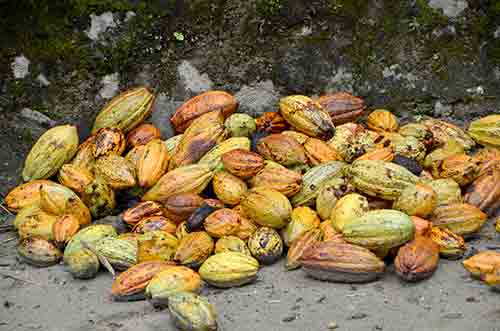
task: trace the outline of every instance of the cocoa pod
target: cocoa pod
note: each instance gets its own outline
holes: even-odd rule
[[[299,164],[307,164],[308,160],[303,147],[294,139],[288,136],[281,134],[272,134],[259,140],[257,144],[257,151],[265,158],[276,162],[285,166],[291,166]]]
[[[223,171],[218,171],[214,176],[212,182],[213,190],[218,199],[222,201],[225,204],[232,206],[237,205],[240,201],[242,197],[248,189],[246,183],[241,179],[227,172]]]
[[[134,165],[134,169],[138,170],[139,161],[141,158],[145,150],[145,145],[138,145],[133,148],[126,154],[125,158]]]
[[[130,225],[134,225],[138,223],[143,219],[147,217],[154,216],[164,216],[164,210],[163,206],[159,203],[154,201],[145,201],[139,203],[135,206],[125,210],[122,216],[124,222]]]
[[[67,264],[68,257],[77,252],[85,248],[83,243],[90,245],[92,245],[103,238],[108,237],[117,237],[117,233],[113,226],[109,225],[104,225],[100,224],[98,225],[91,225],[84,228],[77,232],[68,243],[64,251],[64,260]]]
[[[137,177],[139,186],[148,188],[152,186],[163,176],[167,169],[170,156],[164,143],[164,142],[158,139],[154,139],[147,143],[142,154],[137,163]]]
[[[170,268],[174,267],[174,263],[167,261],[155,261],[153,260],[140,263],[123,272],[117,277],[113,281],[111,289],[111,295],[115,301],[132,301],[145,299],[145,289],[153,278],[159,273]]]
[[[361,160],[353,163],[349,170],[352,177],[351,183],[361,192],[371,196],[382,198],[388,200],[394,200],[400,195],[402,190],[408,186],[417,182],[419,178],[403,167],[389,162],[374,160]]]
[[[202,231],[198,231],[189,233],[183,237],[180,241],[175,254],[174,260],[180,264],[185,265],[192,268],[196,268],[200,266],[212,253],[214,249],[214,244],[213,240],[206,232]]]
[[[203,331],[217,331],[217,316],[213,307],[206,298],[189,292],[179,292],[169,298],[169,306],[168,304],[169,311],[174,323],[180,330]]]
[[[303,234],[313,229],[317,228],[320,224],[320,220],[316,212],[308,207],[303,206],[293,209],[291,215],[291,221],[287,225],[282,231],[282,236],[284,243],[287,247],[291,246],[295,240],[299,239]]]
[[[128,133],[127,138],[126,136],[127,145],[134,147],[136,146],[145,145],[154,139],[161,139],[161,134],[158,128],[151,124],[142,124],[137,127]]]
[[[266,112],[256,119],[256,127],[258,131],[270,133],[280,133],[288,128],[288,124],[282,116],[277,112]]]
[[[260,225],[279,229],[285,226],[288,222],[292,211],[292,207],[289,200],[281,193],[273,189],[261,188],[251,188],[241,201],[242,212],[251,220]]]
[[[121,130],[115,127],[106,127],[98,130],[95,134],[95,138],[93,141],[94,148],[93,153],[95,158],[102,156],[113,154],[120,155],[124,152],[126,145],[126,141],[124,136]]]
[[[94,170],[97,176],[101,177],[112,189],[119,190],[130,188],[136,186],[136,172],[133,164],[125,158],[114,154],[103,156],[98,158],[95,163]]]
[[[433,212],[436,207],[437,195],[435,191],[429,185],[421,184],[414,184],[416,185],[411,185],[402,190],[400,196],[396,198],[393,205],[393,209],[401,211],[410,216],[428,217]]]
[[[235,236],[225,236],[216,241],[215,248],[215,254],[226,252],[238,252],[246,255],[251,256],[251,253],[246,244],[243,240]]]
[[[431,277],[437,268],[439,260],[439,246],[431,239],[423,236],[419,236],[414,239],[400,248],[395,259],[395,269],[398,276],[407,281],[419,281]]]
[[[441,164],[441,170],[439,174],[439,178],[451,178],[457,182],[461,186],[465,186],[469,184],[476,178],[479,173],[479,169],[474,161],[470,156],[463,154],[459,154],[450,156],[443,160]]]
[[[315,138],[308,138],[304,145],[305,152],[311,164],[314,166],[332,161],[341,161],[342,157],[331,147],[323,141]]]
[[[65,255],[64,260],[68,267],[69,271],[75,279],[89,279],[93,278],[97,275],[100,265],[99,259],[93,252],[88,249],[83,248],[77,251],[76,251],[67,257]]]
[[[411,220],[415,226],[415,236],[426,236],[426,237],[430,236],[430,234],[432,226],[432,222],[426,220],[416,216],[410,216]]]
[[[39,237],[29,237],[21,241],[17,247],[17,251],[19,256],[27,263],[31,265],[41,267],[45,267],[53,265],[58,263],[62,259],[62,254],[60,250],[53,244],[47,240],[43,238]]]
[[[317,101],[329,114],[332,119],[333,124],[338,125],[343,124],[349,122],[353,122],[362,115],[366,107],[364,101],[360,98],[346,92],[337,92],[339,93],[329,94],[320,97]]]
[[[102,256],[106,258],[111,265],[118,270],[125,270],[137,263],[138,245],[136,241],[122,239],[111,237],[107,237],[101,239],[94,244],[95,250],[97,254]]]
[[[99,177],[96,177],[92,184],[86,187],[82,195],[82,199],[89,209],[91,213],[94,218],[100,218],[112,215],[116,205],[115,193],[112,189],[104,180]]]
[[[204,222],[204,226],[205,230],[211,237],[218,238],[234,234],[238,232],[239,228],[240,221],[238,213],[230,209],[226,208],[222,208],[215,211],[205,218]]]
[[[365,248],[345,243],[339,243],[332,241],[326,241],[317,243],[309,247],[302,255],[299,261],[306,273],[310,276],[316,279],[336,282],[359,283],[372,281],[381,276],[385,269],[385,263],[374,254]]]
[[[430,237],[433,241],[439,245],[440,249],[440,255],[448,259],[460,259],[465,253],[467,249],[464,239],[460,236],[445,228],[441,228],[433,226],[431,230]]]
[[[494,114],[496,115],[491,115],[481,118],[470,123],[468,130],[469,135],[478,143],[485,146],[500,147],[500,115]]]
[[[366,130],[363,126],[353,123],[346,123],[336,128],[336,132],[333,138],[326,143],[335,150],[342,158],[345,162],[351,162],[362,155],[376,148],[377,147],[376,142],[379,136],[376,132]]]
[[[226,119],[224,123],[225,128],[230,132],[230,137],[251,137],[255,133],[256,129],[256,120],[249,115],[240,113],[236,113],[238,114],[233,114]]]
[[[298,193],[301,188],[302,176],[298,173],[271,161],[266,161],[265,165],[254,177],[250,179],[251,188],[258,187],[273,189],[283,194],[288,197],[290,197]]]
[[[328,112],[324,110],[322,106],[308,97],[300,95],[293,95],[281,99],[279,103],[280,112],[284,119],[296,130],[304,133],[312,137],[316,137],[324,139],[330,139],[333,135],[335,129],[331,118]]]
[[[112,99],[99,113],[96,118],[92,129],[92,133],[96,133],[99,129],[107,127],[116,127],[127,133],[138,125],[151,113],[155,98],[151,91],[143,86],[125,91]]]
[[[414,137],[424,144],[428,150],[434,145],[433,137],[433,133],[425,125],[418,123],[409,123],[404,125],[399,128],[398,133],[406,137]]]
[[[364,154],[357,158],[356,161],[359,160],[380,160],[384,161],[389,162],[393,161],[394,157],[395,156],[393,151],[392,148],[386,147],[388,148],[378,148]]]
[[[237,149],[229,152],[225,153],[221,156],[221,160],[225,169],[232,174],[243,179],[247,179],[252,177],[256,175],[264,166],[264,159],[259,154],[248,151],[241,149]]]
[[[95,146],[95,135],[93,135],[88,138],[81,144],[78,146],[77,151],[74,157],[71,161],[71,164],[77,167],[81,168],[85,168],[91,171],[95,160],[94,154]]]
[[[86,186],[90,185],[94,179],[94,177],[90,171],[86,168],[78,167],[72,164],[65,164],[60,168],[58,175],[58,179],[61,184],[69,188],[75,192],[81,195],[84,191]]]
[[[163,216],[149,216],[142,219],[137,223],[133,226],[132,232],[142,234],[148,232],[155,231],[159,230],[167,232],[175,235],[177,227],[177,224],[167,218]]]
[[[478,253],[462,262],[463,266],[470,272],[473,277],[478,278],[494,271],[495,268],[500,265],[500,253],[496,251],[487,250]]]
[[[185,221],[177,225],[176,233],[175,234],[178,240],[181,240],[190,233],[188,231],[186,222]]]
[[[492,170],[485,173],[474,181],[471,186],[469,186],[464,197],[464,202],[475,206],[479,208],[490,215],[496,215],[500,208],[500,169],[498,170]]]
[[[192,123],[196,119],[209,112],[220,111],[223,117],[226,118],[236,111],[238,107],[238,102],[236,98],[227,92],[221,91],[208,91],[190,99],[178,108],[170,119],[176,132],[181,133],[185,131]]]
[[[448,157],[459,154],[464,154],[465,152],[463,146],[458,143],[458,142],[454,140],[449,140],[451,141],[447,141],[443,147],[435,149],[425,157],[423,164],[424,168],[428,169],[434,177],[439,177],[440,167],[444,160]]]
[[[484,148],[474,155],[474,160],[478,166],[479,170],[479,174],[478,177],[483,175],[490,171],[500,171],[500,151],[492,148]]]
[[[15,224],[18,231],[19,237],[22,239],[32,237],[39,237],[48,240],[54,240],[52,228],[54,224],[57,220],[58,216],[47,213],[41,210],[35,206],[31,209],[29,205],[28,207],[23,208],[17,216]]]
[[[335,178],[326,183],[325,183],[321,189],[320,189],[316,198],[316,209],[318,213],[322,220],[330,220],[332,212],[337,203],[338,199],[349,193],[354,191],[354,188],[343,178]]]
[[[179,243],[178,239],[173,235],[167,232],[158,230],[145,233],[137,237],[138,245],[138,249],[137,258],[138,262],[157,260],[172,261]]]
[[[213,173],[208,165],[189,165],[172,170],[163,175],[155,185],[146,192],[142,199],[144,201],[152,200],[155,201],[163,201],[171,196],[182,193],[201,193],[205,188],[213,177]]]
[[[169,155],[172,155],[182,139],[184,135],[182,134],[178,134],[164,141],[165,144],[169,153]]]
[[[438,207],[435,209],[430,219],[434,226],[447,229],[458,235],[465,236],[478,232],[487,219],[487,215],[478,208],[472,205],[465,203],[456,203]]]
[[[65,215],[58,218],[52,226],[53,238],[56,244],[62,246],[69,242],[73,236],[77,233],[80,228],[80,224],[78,220],[75,216],[71,215]]]
[[[390,111],[383,109],[377,109],[370,113],[367,118],[366,123],[369,128],[375,131],[382,132],[396,132],[399,126],[398,121],[395,115],[393,115]]]
[[[28,181],[40,179],[46,179],[56,174],[60,167],[71,160],[77,151],[78,145],[78,133],[75,126],[67,125],[60,125],[52,128],[45,132],[36,142],[32,147],[25,160],[22,176],[24,181]]]
[[[193,213],[195,211],[203,204],[204,200],[198,194],[192,193],[182,193],[180,194],[172,195],[164,201],[165,213],[170,219],[177,223],[187,220]]]
[[[259,267],[258,261],[252,257],[238,252],[222,252],[214,255],[208,258],[202,265],[199,270],[199,274],[203,280],[214,287],[225,288],[241,286],[249,283],[253,281],[257,278],[257,274]]]
[[[41,188],[40,193],[40,206],[42,210],[48,213],[60,216],[68,214],[73,215],[79,220],[81,227],[90,224],[91,220],[90,211],[81,199],[72,191],[66,187],[58,184],[46,185]]]
[[[361,216],[345,224],[342,230],[343,237],[347,242],[370,249],[387,249],[399,246],[410,240],[414,237],[415,227],[409,216],[401,212],[393,210],[373,210],[365,213]]]
[[[386,139],[391,143],[387,144],[387,143],[383,146],[391,147],[394,151],[396,155],[403,156],[412,160],[416,160],[418,163],[423,162],[426,155],[426,149],[425,145],[416,138],[411,136],[406,137],[401,135],[397,133],[383,133],[384,139]]]
[[[306,232],[291,244],[288,251],[285,266],[286,270],[291,270],[299,268],[300,264],[299,260],[303,254],[308,248],[316,243],[321,241],[323,235],[321,229],[317,228]]]
[[[359,194],[355,193],[351,193],[346,195],[339,199],[332,211],[330,218],[334,229],[339,232],[342,232],[345,226],[355,219],[363,215],[369,211],[369,204],[367,198]]]
[[[434,140],[434,144],[437,146],[445,145],[445,143],[451,140],[455,140],[466,150],[471,149],[475,144],[474,140],[463,130],[457,126],[445,121],[430,118],[423,121],[422,124],[424,125],[432,132]]]
[[[283,250],[283,243],[282,239],[277,231],[271,228],[267,227],[261,227],[252,234],[248,240],[248,247],[253,256],[262,264],[272,264],[282,257]]]
[[[241,205],[239,205],[232,209],[234,211],[238,213],[240,218],[240,225],[238,231],[235,235],[241,239],[245,241],[256,231],[257,227],[254,222],[252,222],[249,218],[245,216],[242,210]]]
[[[320,223],[320,227],[319,227],[321,231],[323,240],[326,241],[331,240],[337,237],[339,234],[335,228],[334,228],[332,223],[329,219]]]
[[[437,179],[426,182],[426,184],[430,186],[435,191],[436,195],[436,207],[449,204],[456,203],[462,203],[462,198],[460,186],[452,179]]]
[[[221,111],[214,111],[202,115],[194,121],[187,129],[171,157],[169,163],[168,170],[170,171],[176,168],[196,163],[219,142],[221,142],[224,138],[224,132],[223,119]]]
[[[40,193],[41,189],[45,186],[58,186],[58,184],[49,180],[33,180],[15,187],[5,196],[4,202],[9,210],[14,212],[18,212],[25,207],[35,204],[40,204]]]
[[[250,151],[250,140],[245,137],[234,137],[226,140],[220,143],[213,148],[207,153],[199,160],[199,164],[205,164],[209,165],[211,169],[222,170],[224,166],[221,159],[223,155],[233,150],[243,150]]]
[[[320,189],[327,183],[334,178],[340,178],[344,173],[346,163],[339,161],[332,161],[312,168],[305,173],[302,178],[302,186],[300,191],[291,198],[291,202],[293,206],[310,205],[314,203],[318,194]]]
[[[151,279],[145,290],[145,295],[154,307],[167,307],[169,298],[179,292],[199,292],[201,285],[201,278],[195,271],[183,266],[172,266],[158,273]]]

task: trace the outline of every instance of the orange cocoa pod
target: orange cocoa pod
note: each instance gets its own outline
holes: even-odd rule
[[[236,236],[246,242],[257,229],[257,225],[251,221],[248,217],[245,216],[242,209],[240,205],[236,206],[232,210],[239,214],[240,221],[240,225],[238,230],[235,235]]]
[[[270,133],[280,133],[288,128],[288,124],[282,116],[277,112],[264,112],[260,117],[256,118],[256,127],[258,131]]]
[[[130,225],[134,225],[141,221],[143,218],[151,216],[164,216],[164,210],[163,206],[159,203],[154,201],[145,201],[139,203],[135,206],[126,210],[123,214],[122,219],[123,217],[124,222]]]
[[[500,168],[487,171],[473,182],[468,188],[464,197],[465,202],[475,206],[492,216],[497,214],[500,209]]]
[[[78,219],[73,215],[65,215],[58,218],[52,227],[53,235],[54,240],[57,244],[62,245],[66,244],[78,231],[80,228],[80,224]]]
[[[204,221],[204,227],[207,233],[211,236],[215,238],[232,235],[237,233],[241,222],[238,213],[230,209],[226,208],[222,208],[215,211],[208,216]]]
[[[500,252],[488,250],[479,253],[467,259],[462,262],[465,268],[471,273],[473,277],[478,278],[484,275],[492,272],[496,267],[500,266]]]
[[[432,222],[426,220],[417,216],[410,216],[411,220],[415,226],[415,236],[419,235],[424,236],[429,236],[432,228]]]
[[[226,153],[222,155],[221,159],[225,170],[226,170],[232,174],[243,179],[247,179],[252,177],[256,175],[265,165],[263,157],[256,153],[244,150],[245,149],[237,149]]]
[[[161,134],[159,129],[153,125],[145,123],[147,124],[142,124],[137,127],[128,133],[126,140],[128,145],[133,147],[141,145],[145,145],[149,142],[154,139],[161,139]]]
[[[407,281],[419,281],[431,277],[437,268],[439,260],[439,245],[427,237],[417,236],[416,238],[403,246],[399,250],[395,260],[395,269],[398,276]]]
[[[45,186],[58,186],[59,184],[49,180],[33,180],[26,183],[20,185],[12,189],[7,195],[4,200],[5,203],[8,209],[14,212],[18,212],[23,208],[40,202],[41,196],[41,189]]]
[[[479,169],[476,163],[473,158],[467,155],[463,154],[459,154],[450,156],[443,160],[440,167],[441,169],[439,173],[439,178],[451,178],[455,180],[460,186],[465,186],[469,184],[476,178],[479,173]]]
[[[330,146],[325,142],[319,139],[315,138],[308,138],[303,146],[307,157],[312,165],[314,166],[331,161],[342,161],[342,157],[338,154],[334,148]]]
[[[367,118],[366,123],[369,129],[379,132],[385,132],[383,131],[392,132],[396,132],[399,126],[398,121],[394,114],[387,110],[383,109],[377,109],[370,113]]]
[[[299,192],[301,188],[302,176],[300,173],[290,170],[280,165],[269,163],[267,163],[264,168],[259,171],[254,177],[250,179],[250,183],[251,187],[264,187],[277,190],[289,198]]]
[[[303,147],[296,140],[289,136],[281,134],[272,134],[260,139],[257,144],[257,151],[265,158],[286,166],[292,166],[296,165],[307,164],[308,160]]]
[[[167,170],[168,164],[170,157],[167,147],[163,141],[158,139],[154,139],[147,143],[137,163],[137,174],[138,182],[141,187],[152,187],[160,179]]]
[[[288,251],[286,259],[285,268],[288,270],[292,270],[300,267],[299,260],[304,252],[311,246],[316,243],[321,241],[323,235],[320,229],[316,228],[309,231],[305,233],[292,243]]]
[[[165,213],[167,217],[177,223],[187,220],[192,213],[204,203],[204,199],[197,194],[193,193],[182,193],[171,196],[164,201]]]

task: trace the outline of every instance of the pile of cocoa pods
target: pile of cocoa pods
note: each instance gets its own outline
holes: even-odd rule
[[[90,136],[80,144],[76,126],[62,125],[50,129],[40,137],[27,156],[22,175],[25,183],[13,189],[5,198],[6,207],[17,214],[14,224],[20,238],[18,253],[27,263],[37,266],[49,266],[63,261],[74,278],[94,278],[102,266],[115,275],[115,270],[124,271],[114,278],[111,288],[112,298],[121,301],[148,299],[155,307],[167,307],[181,330],[217,330],[217,320],[214,310],[207,299],[197,294],[202,284],[223,288],[246,285],[256,279],[260,266],[274,263],[286,254],[285,270],[302,268],[308,276],[321,280],[352,283],[371,281],[383,276],[387,263],[394,261],[396,274],[407,282],[430,278],[438,266],[439,258],[461,259],[466,250],[464,238],[477,232],[500,208],[500,115],[492,115],[473,121],[466,130],[447,122],[431,118],[403,124],[387,109],[369,111],[361,98],[342,92],[315,98],[297,95],[281,98],[276,112],[268,112],[255,119],[238,111],[238,99],[224,91],[208,91],[189,100],[176,110],[170,121],[177,134],[163,141],[158,127],[145,123],[153,108],[154,96],[149,89],[141,87],[126,91],[114,98],[98,114]],[[500,252],[484,251],[464,261],[464,265],[471,273],[493,287],[500,286]],[[128,198],[127,207],[121,208],[124,197]]]

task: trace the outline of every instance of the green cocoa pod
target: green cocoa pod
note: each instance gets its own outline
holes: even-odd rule
[[[74,253],[83,249],[84,248],[83,241],[91,245],[95,243],[103,238],[108,237],[117,237],[117,232],[113,226],[109,225],[97,224],[99,225],[91,225],[87,227],[82,229],[74,235],[67,245],[64,252],[64,261],[67,262],[67,258]]]
[[[98,257],[92,252],[88,249],[83,248],[79,250],[66,257],[65,258],[65,263],[67,264],[69,271],[73,276],[74,278],[81,279],[89,279],[93,278],[97,275],[100,265]]]
[[[137,263],[138,247],[137,241],[133,240],[120,239],[112,237],[107,237],[102,239],[95,243],[95,249],[97,253],[105,257],[109,262],[112,266],[118,270],[125,270]]]
[[[206,298],[190,292],[181,292],[174,295],[169,298],[169,311],[174,323],[180,330],[189,331],[217,331],[217,317],[213,307]]]

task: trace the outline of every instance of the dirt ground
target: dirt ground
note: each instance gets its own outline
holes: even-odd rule
[[[448,261],[443,259],[432,279],[415,284],[405,283],[396,278],[392,264],[381,279],[373,283],[354,285],[322,282],[307,278],[302,270],[284,272],[283,260],[271,266],[262,268],[255,283],[243,287],[223,290],[205,287],[202,292],[215,306],[218,313],[219,329],[225,331],[247,331],[260,330],[267,331],[290,330],[316,331],[333,329],[342,330],[379,330],[392,331],[415,330],[476,330],[481,331],[500,330],[500,308],[498,304],[499,294],[480,282],[472,279],[459,261]],[[88,330],[99,331],[138,331],[175,330],[166,311],[156,311],[147,301],[133,302],[113,302],[110,297],[111,275],[102,271],[97,278],[89,281],[74,280],[62,264],[48,268],[35,268],[18,261],[15,252],[15,240],[4,242],[14,234],[9,232],[1,237],[0,256],[0,330],[11,331],[41,330],[52,331]],[[499,239],[490,220],[479,235],[470,241],[468,255],[487,248],[496,249]]]

